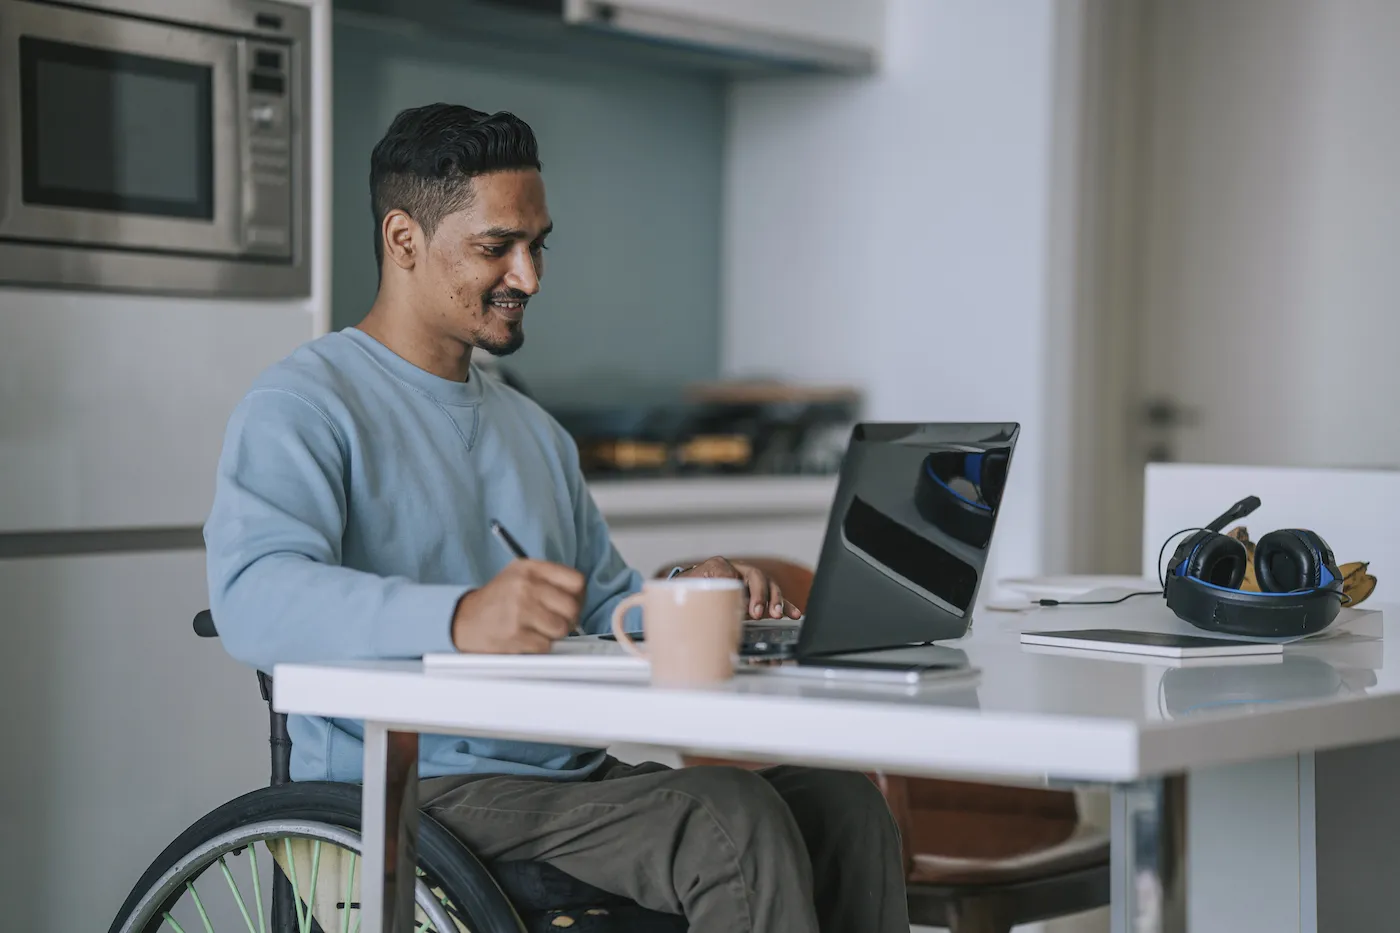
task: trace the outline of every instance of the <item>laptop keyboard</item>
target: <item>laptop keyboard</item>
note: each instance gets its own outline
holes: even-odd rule
[[[747,625],[744,629],[743,646],[749,647],[772,646],[776,647],[791,646],[798,641],[799,627],[795,625]]]
[[[744,656],[784,656],[790,654],[798,639],[801,623],[766,624],[748,621],[743,628],[743,636],[740,651]],[[596,648],[570,645],[570,652],[587,652],[608,653],[618,650],[612,634],[605,634],[589,640]],[[643,641],[644,637],[633,633],[633,639]]]

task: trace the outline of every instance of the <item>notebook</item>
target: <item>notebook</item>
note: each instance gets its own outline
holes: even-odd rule
[[[549,654],[498,654],[430,653],[423,656],[424,673],[490,677],[563,680],[616,680],[645,682],[649,680],[650,670],[648,661],[628,654],[617,643],[590,637],[579,637],[556,640]]]
[[[1275,643],[1246,642],[1214,637],[1108,629],[1088,629],[1060,631],[1030,631],[1021,633],[1020,639],[1023,644],[1079,649],[1086,651],[1103,651],[1173,658],[1194,658],[1239,655],[1265,655],[1282,653],[1282,645]]]

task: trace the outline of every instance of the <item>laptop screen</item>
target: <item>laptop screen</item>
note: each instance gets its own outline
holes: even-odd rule
[[[866,423],[855,426],[845,458],[797,651],[798,656],[879,648],[961,637],[970,625],[970,614],[980,587],[1019,428],[1016,423]]]

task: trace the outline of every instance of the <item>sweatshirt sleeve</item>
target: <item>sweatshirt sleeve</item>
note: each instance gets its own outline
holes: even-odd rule
[[[581,628],[587,634],[602,634],[611,630],[612,612],[619,601],[641,589],[643,577],[628,565],[613,545],[607,524],[585,483],[579,463],[577,448],[572,439],[560,428],[559,432],[565,448],[565,465],[575,516],[574,524],[578,535],[578,570],[587,577],[587,588],[581,616]],[[639,631],[641,624],[640,613],[632,610],[626,621],[627,631]]]
[[[452,651],[451,622],[456,605],[469,587],[420,584],[400,577],[384,577],[343,567],[341,543],[347,517],[347,450],[343,439],[325,412],[301,395],[277,388],[250,392],[231,417],[217,471],[214,503],[205,530],[211,611],[225,649],[236,659],[265,671],[282,662],[421,657],[425,652]]]

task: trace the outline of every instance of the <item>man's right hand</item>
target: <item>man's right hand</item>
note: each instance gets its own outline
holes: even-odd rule
[[[585,588],[585,577],[575,569],[558,564],[531,560],[515,560],[487,584],[466,594],[458,602],[452,623],[452,640],[459,651],[470,653],[547,653],[555,640],[565,637],[578,622]]]

